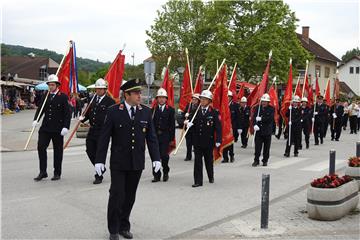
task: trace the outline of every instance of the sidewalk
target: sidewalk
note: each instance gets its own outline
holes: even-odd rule
[[[0,151],[2,152],[23,151],[28,137],[31,131],[32,127],[33,118],[36,110],[24,110],[17,113],[12,114],[8,115],[1,115],[1,140]],[[42,121],[42,118],[39,124],[36,128],[30,141],[27,151],[37,150],[38,131]],[[75,134],[69,145],[69,147],[85,145],[85,139],[77,138]],[[67,140],[76,124],[78,120],[71,120],[70,130],[68,134],[64,137],[64,142]],[[49,149],[52,149],[52,145],[50,142]]]
[[[260,207],[253,208],[235,215],[173,237],[177,239],[255,239],[324,239],[359,239],[360,233],[360,205],[348,215],[337,221],[319,221],[308,218],[306,210],[306,190],[307,186],[304,186],[287,194],[285,198],[275,199],[270,203],[269,212],[269,228],[265,230],[260,229]]]

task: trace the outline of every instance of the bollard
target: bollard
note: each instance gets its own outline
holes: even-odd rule
[[[261,229],[267,229],[268,227],[269,208],[269,191],[270,175],[268,174],[262,174],[262,182],[261,209]]]
[[[331,151],[330,149],[329,164],[329,175],[335,174],[335,163],[336,151],[332,149]]]
[[[360,142],[359,140],[356,144],[356,156],[359,157],[360,157]]]

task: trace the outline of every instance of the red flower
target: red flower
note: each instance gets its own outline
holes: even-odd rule
[[[350,157],[348,160],[348,165],[351,167],[360,167],[360,157]]]
[[[351,177],[346,175],[341,177],[340,178],[337,174],[334,174],[330,175],[325,175],[325,176],[321,178],[315,179],[311,182],[311,186],[313,187],[320,188],[335,188],[340,186],[352,180],[352,178]]]

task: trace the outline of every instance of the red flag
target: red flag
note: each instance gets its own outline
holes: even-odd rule
[[[326,99],[326,104],[329,106],[331,106],[331,102],[330,91],[330,79],[328,79],[326,86],[324,97],[325,101]]]
[[[231,78],[229,86],[229,92],[230,90],[233,94],[233,101],[236,102],[237,102],[238,98],[237,96],[236,85],[236,63],[231,77]]]
[[[252,100],[251,104],[248,106],[253,107],[259,103],[261,96],[267,92],[267,87],[269,80],[268,75],[269,77],[269,72],[270,68],[271,58],[269,57],[266,68],[263,75],[262,80],[258,86],[257,90],[251,100]],[[254,88],[253,93],[255,90]],[[249,101],[248,102],[249,104]]]
[[[309,83],[309,79],[307,75],[305,75],[305,77],[303,87],[302,96],[300,97],[307,97],[308,101],[308,107],[312,107],[310,106],[313,105],[313,91],[311,85]]]
[[[274,107],[274,120],[276,125],[278,126],[279,118],[279,105],[277,92],[273,85],[271,86],[268,93],[270,97],[270,106]]]
[[[251,92],[247,98],[247,105],[250,106],[255,106],[257,101],[257,100],[256,96],[258,91],[259,85],[260,84],[256,85],[252,92]]]
[[[239,91],[238,96],[237,94],[237,99],[240,100],[241,100],[242,96],[243,98],[245,94],[245,89],[244,85],[241,85]]]
[[[213,99],[213,107],[219,110],[219,115],[222,131],[222,142],[219,148],[214,147],[213,151],[214,161],[221,160],[223,151],[226,147],[232,144],[234,140],[232,132],[231,115],[229,107],[228,96],[227,76],[226,69],[226,65],[224,65],[216,80],[214,88]]]
[[[179,109],[184,112],[187,105],[187,104],[191,102],[192,95],[191,86],[191,81],[189,72],[189,68],[188,64],[186,64],[185,71],[183,77],[183,81],[182,86],[180,92]]]
[[[204,84],[203,82],[201,70],[201,68],[200,66],[196,81],[195,85],[194,92],[195,93],[201,94],[202,88],[203,90],[203,84]]]
[[[318,77],[317,75],[316,80],[315,93],[316,97],[320,95],[320,89],[318,81]]]
[[[120,88],[122,82],[124,70],[125,62],[125,55],[123,55],[121,51],[120,51],[111,65],[105,77],[105,79],[108,83],[108,92],[113,99],[118,103],[120,100],[119,96]]]
[[[338,78],[336,78],[334,82],[334,91],[333,96],[334,100],[341,98],[340,97],[340,82]]]
[[[300,98],[302,95],[302,93],[300,81],[300,77],[299,76],[296,86],[295,91],[295,95],[299,96]]]
[[[65,94],[69,97],[70,95],[71,90],[70,89],[70,71],[72,59],[72,47],[70,47],[68,52],[64,59],[64,60],[61,66],[60,67],[59,65],[60,69],[57,74],[60,83],[61,83],[59,87],[59,91]]]
[[[285,123],[289,122],[286,116],[287,109],[288,109],[291,103],[292,97],[292,86],[293,82],[292,69],[292,65],[290,62],[290,67],[288,76],[288,80],[287,85],[284,96],[282,100],[281,109],[280,113],[283,118]]]

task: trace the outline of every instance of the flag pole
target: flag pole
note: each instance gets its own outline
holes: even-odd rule
[[[235,63],[234,68],[232,72],[230,80],[228,85],[228,89],[230,87],[233,77],[234,76],[237,65],[237,63]]]
[[[38,123],[40,119],[40,117],[45,106],[45,104],[49,95],[50,91],[48,90],[39,112],[36,120]],[[37,125],[33,126],[31,131],[29,135],[26,143],[24,149],[24,151],[26,151],[31,139],[36,127],[36,126]],[[57,76],[59,72],[62,67],[64,60],[68,52],[69,52],[70,46],[72,43],[71,39],[70,42],[67,52],[64,55],[61,61],[58,69],[57,70],[56,74]]]
[[[303,87],[302,94],[301,98],[304,97],[305,85],[306,77],[307,79],[308,69],[309,62],[310,61],[306,60],[306,67],[304,79]]]
[[[214,77],[207,90],[210,90],[220,71],[226,60],[227,59],[223,59],[223,60]],[[187,128],[175,150],[173,154],[174,155],[176,155],[177,152],[190,128]],[[201,105],[199,103],[199,105],[196,110],[190,122],[192,123],[194,120],[199,110]]]
[[[188,53],[188,49],[186,48],[185,47],[186,56],[187,60],[188,70],[190,78],[191,93],[193,94],[194,92],[192,82],[192,76],[190,66]]]

